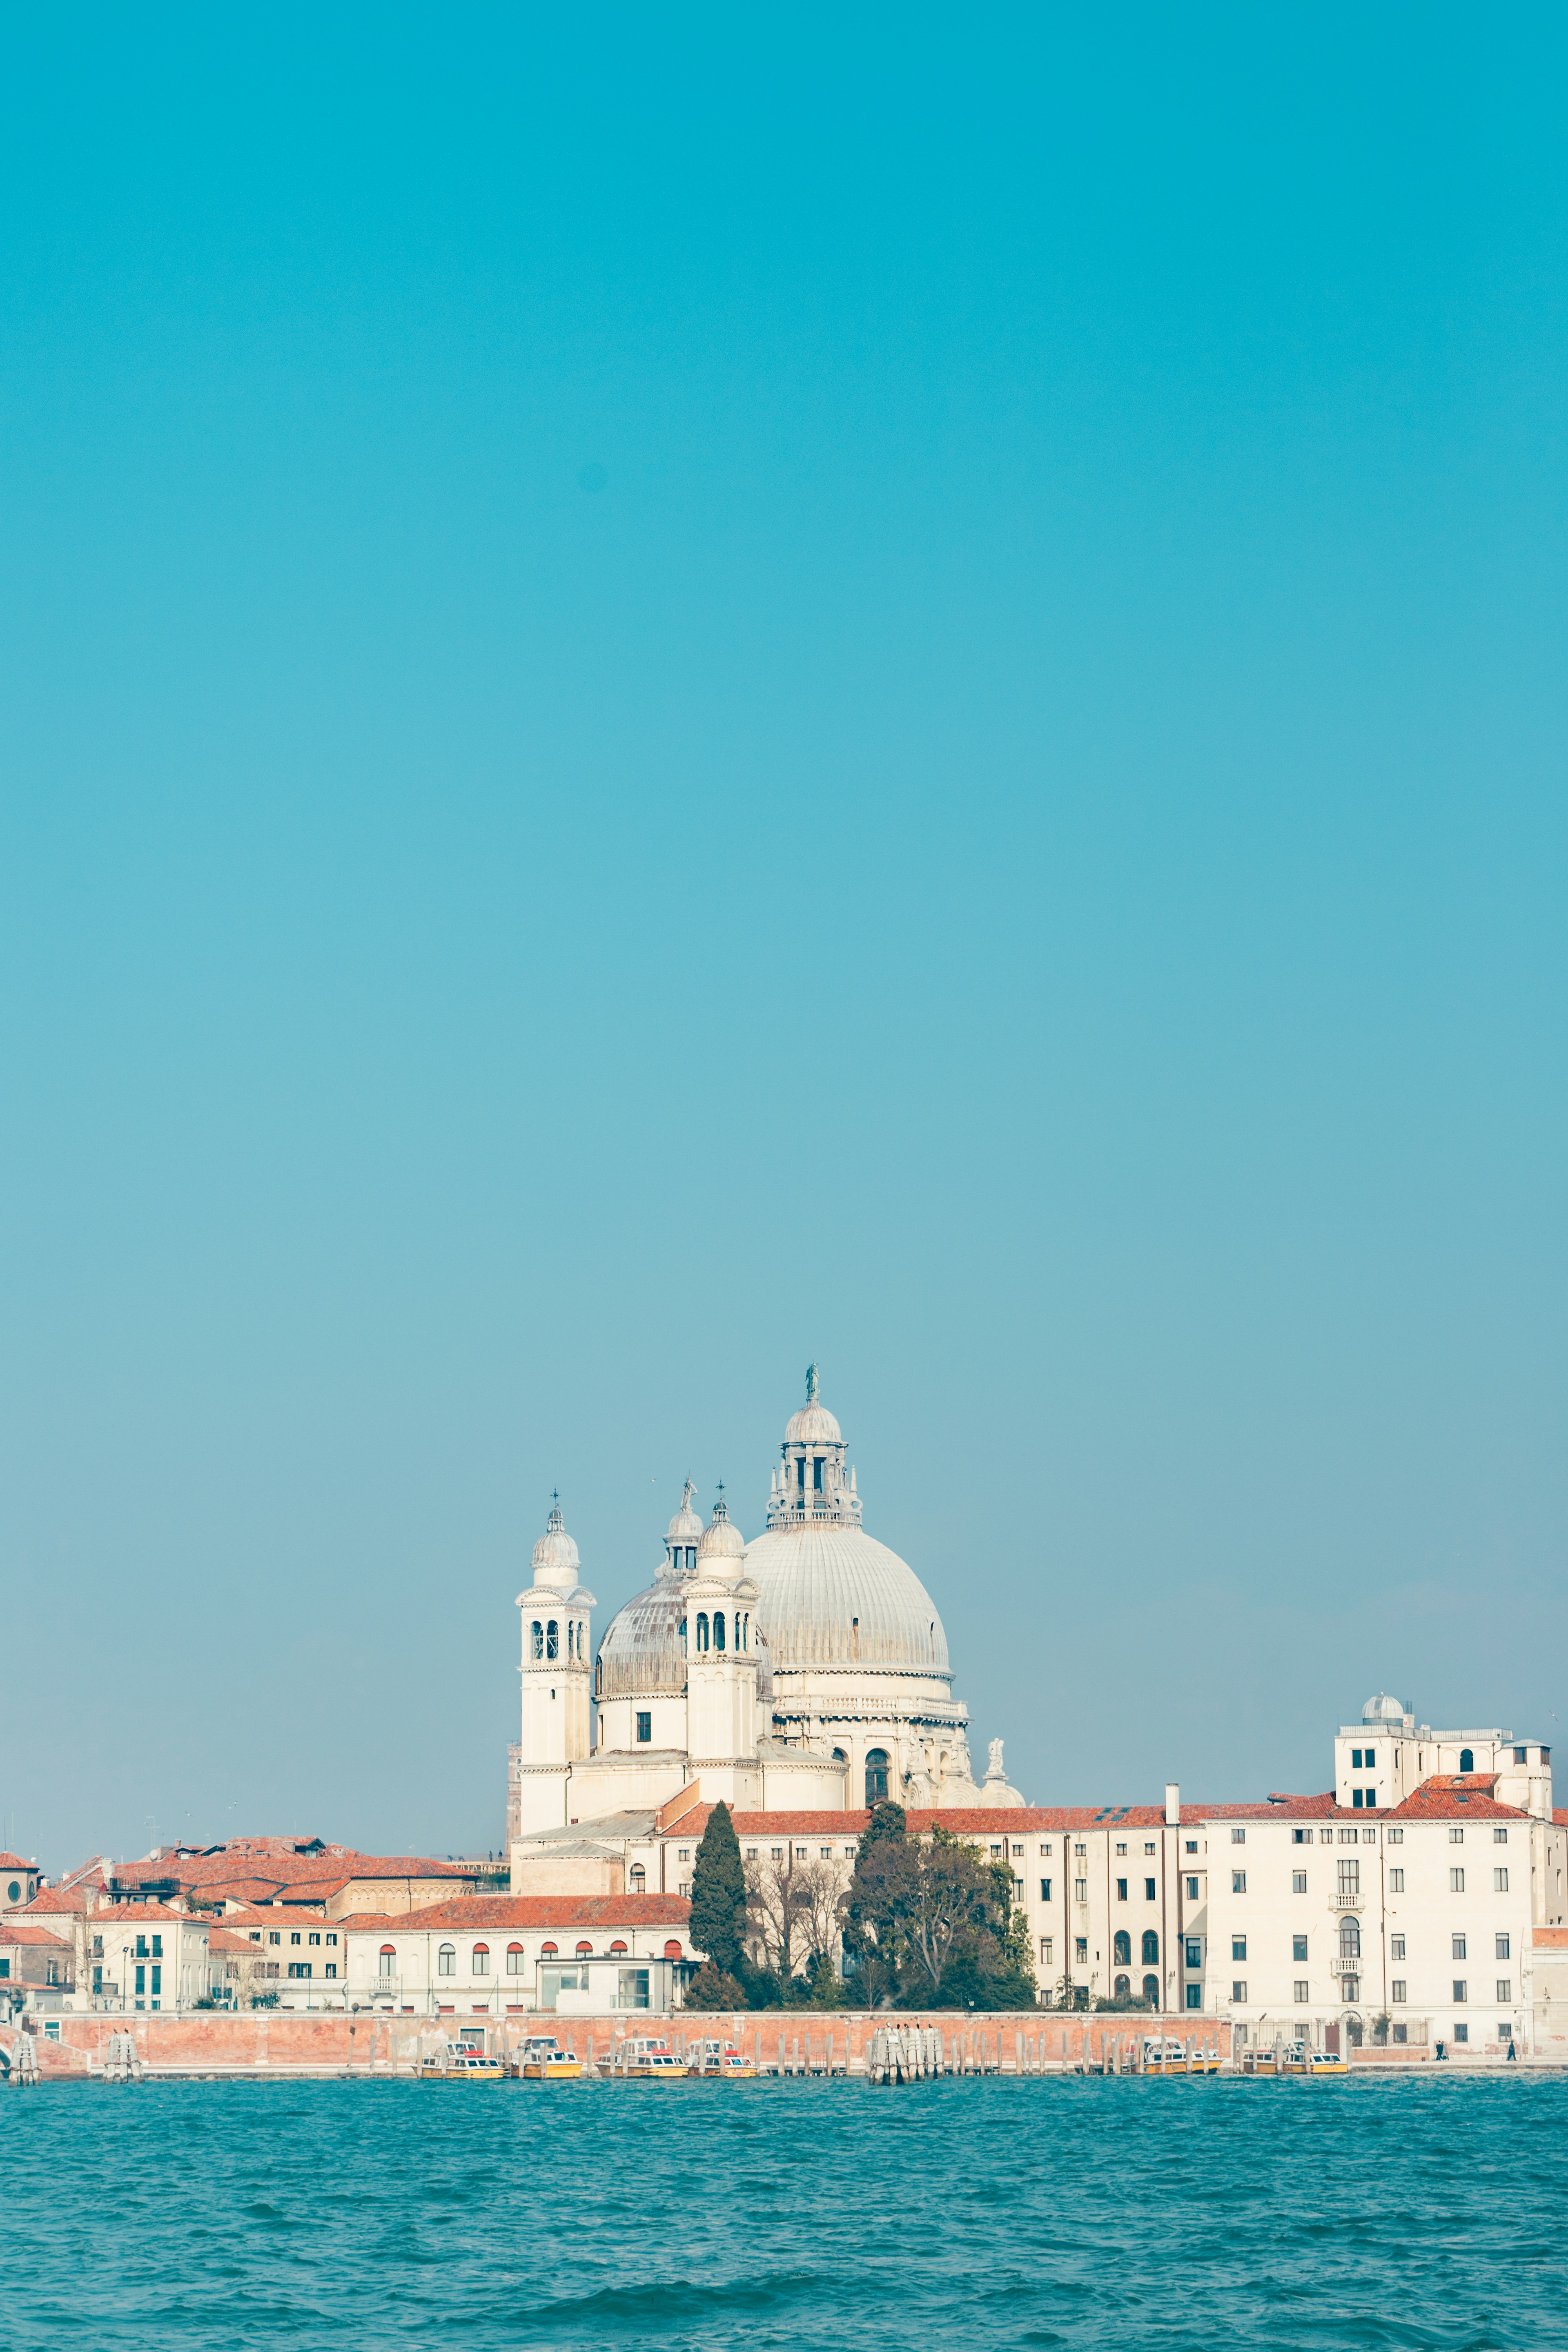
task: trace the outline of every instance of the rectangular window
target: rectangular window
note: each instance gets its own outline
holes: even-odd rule
[[[1308,2004],[1310,1997],[1310,1980],[1299,1979],[1294,1982],[1293,1999],[1299,2006]]]
[[[1506,2006],[1511,2004],[1511,1980],[1507,1979],[1496,1979],[1496,1998],[1500,2006]]]
[[[142,1996],[145,1992],[145,1968],[139,1964],[135,1968],[135,1976],[134,1990],[136,1994]]]
[[[1080,1877],[1075,1881],[1075,1899],[1081,1904],[1087,1904],[1089,1897],[1088,1880]]]
[[[1188,1902],[1196,1902],[1199,1897],[1199,1882],[1196,1876],[1189,1875],[1186,1880],[1186,1894]]]
[[[1013,1859],[1022,1858],[1024,1852],[1024,1845],[1020,1843],[1014,1843],[1012,1849]]]
[[[299,1946],[301,1941],[301,1936],[300,1931],[291,1931],[289,1937],[290,1946]]]
[[[1464,1832],[1462,1826],[1454,1826],[1449,1828],[1448,1836],[1448,1843],[1456,1844],[1462,1843],[1464,1840]]]
[[[1114,1850],[1119,1857],[1125,1856],[1128,1848],[1124,1842],[1118,1842]]]
[[[1087,1857],[1087,1843],[1074,1842],[1074,1853],[1076,1857],[1082,1858]]]
[[[1363,1804],[1363,1791],[1359,1787],[1352,1790],[1352,1809],[1361,1809]]]
[[[1233,1980],[1231,1999],[1236,2002],[1244,2004],[1247,2000],[1247,1985],[1245,1980]]]
[[[151,1990],[153,1997],[161,1994],[162,1986],[161,1982],[162,1975],[161,1966],[153,1964],[152,1968],[152,1979]]]
[[[1245,1894],[1247,1886],[1246,1871],[1233,1871],[1232,1875],[1233,1894]]]
[[[1395,1979],[1391,1981],[1391,2000],[1397,2004],[1404,2004],[1406,1999],[1406,1980]]]
[[[1494,1868],[1493,1880],[1494,1891],[1501,1893],[1509,1890],[1509,1870],[1505,1866]]]
[[[1088,1955],[1088,1938],[1079,1937],[1076,1940],[1076,1959],[1081,1963],[1087,1962]]]
[[[327,1963],[324,1971],[325,1977],[330,1979],[335,1979],[337,1975],[337,1968],[335,1963]]]
[[[1039,1846],[1039,1854],[1045,1858],[1049,1858],[1052,1853],[1052,1843],[1048,1841],[1042,1841]]]
[[[326,1936],[326,1944],[330,1947],[336,1947],[338,1940],[336,1932],[329,1932]]]
[[[1185,1988],[1185,2005],[1188,2010],[1197,2011],[1201,2005],[1202,1987],[1197,1983],[1189,1983]]]
[[[1337,1891],[1342,1895],[1358,1895],[1360,1892],[1360,1867],[1358,1859],[1340,1859],[1337,1863]]]
[[[1247,1958],[1247,1941],[1245,1936],[1235,1936],[1232,1939],[1232,1958],[1237,1961],[1245,1961]]]
[[[1353,1845],[1359,1843],[1359,1832],[1353,1828],[1341,1828],[1338,1832],[1338,1843],[1342,1845]],[[1324,1841],[1328,1842],[1332,1837],[1332,1832],[1324,1832]]]
[[[1392,1893],[1403,1893],[1405,1889],[1405,1873],[1403,1867],[1392,1867],[1389,1873],[1390,1889]]]
[[[1360,1770],[1362,1764],[1362,1749],[1352,1748],[1352,1769]]]
[[[1346,1976],[1340,1979],[1340,1988],[1342,2001],[1347,2004],[1354,2004],[1360,2000],[1360,1990],[1359,1979]]]
[[[1456,2005],[1463,2004],[1467,1998],[1467,1979],[1454,1979],[1453,1984],[1453,2000]]]
[[[1052,1879],[1043,1877],[1040,1881],[1040,1900],[1044,1903],[1049,1903],[1052,1899]]]
[[[1509,1934],[1500,1933],[1495,1936],[1495,1957],[1500,1959],[1507,1959],[1510,1958],[1510,1939]]]
[[[829,1846],[824,1846],[819,1849],[819,1859],[832,1859],[834,1850]],[[1016,1850],[1021,1852],[1021,1848]]]
[[[320,1932],[310,1932],[308,1937],[309,1946],[319,1947],[321,1941],[321,1937]]]
[[[152,1954],[154,1958],[162,1958],[162,1935],[156,1932],[152,1938]]]
[[[1468,2043],[1468,2023],[1464,2021],[1457,2021],[1453,2030],[1453,2039],[1458,2043]]]
[[[1393,1935],[1390,1939],[1390,1957],[1402,1961],[1406,1956],[1405,1935]]]
[[[1185,1946],[1185,1965],[1189,1970],[1196,1970],[1201,1969],[1202,1961],[1201,1943],[1196,1939],[1188,1939]]]
[[[1185,1843],[1185,1852],[1189,1854],[1196,1854],[1198,1848],[1197,1840],[1187,1840]]]
[[[1117,1896],[1118,1901],[1126,1902],[1128,1895],[1128,1881],[1124,1876],[1116,1880]]]
[[[637,1711],[636,1717],[636,1738],[638,1744],[651,1744],[651,1711]]]
[[[269,1946],[279,1946],[281,1941],[280,1931],[268,1931],[268,1942]]]
[[[1292,1833],[1292,1840],[1294,1843],[1300,1845],[1310,1843],[1310,1831],[1297,1825]]]
[[[1454,1867],[1449,1870],[1450,1892],[1463,1892],[1465,1885],[1465,1874],[1462,1867]]]
[[[1308,1958],[1308,1937],[1303,1934],[1297,1934],[1292,1937],[1293,1948],[1292,1958],[1300,1962],[1305,1962]]]
[[[1408,2040],[1408,2028],[1404,2022],[1394,2023],[1393,2030],[1393,2040],[1395,2044],[1405,2044]],[[1403,1998],[1402,1994],[1396,1997]]]
[[[1308,1891],[1307,1875],[1306,1871],[1294,1871],[1292,1874],[1292,1893],[1304,1895]]]
[[[1363,1769],[1370,1771],[1375,1769],[1375,1748],[1366,1748],[1363,1752]]]
[[[1458,1961],[1467,1959],[1467,1939],[1464,1935],[1457,1934],[1451,1937],[1451,1957]]]
[[[1385,1829],[1385,1840],[1390,1844],[1402,1843],[1404,1839],[1404,1830],[1402,1826],[1390,1826]]]
[[[1039,1939],[1039,1958],[1042,1965],[1051,1965],[1053,1957],[1053,1937],[1042,1936]]]
[[[1494,1844],[1506,1844],[1508,1841],[1508,1831],[1506,1827],[1494,1828],[1493,1835]]]
[[[1231,1833],[1231,1843],[1245,1843],[1246,1836],[1245,1828],[1237,1827],[1233,1827]]]
[[[1368,1827],[1362,1831],[1362,1842],[1365,1844],[1373,1844],[1376,1841],[1376,1829]],[[1367,1802],[1370,1807],[1373,1801],[1373,1792],[1368,1791],[1367,1796]]]
[[[1156,1851],[1156,1845],[1152,1842],[1145,1842],[1144,1850],[1146,1855],[1153,1854]]]
[[[1514,1761],[1518,1764],[1525,1764],[1528,1760],[1528,1748],[1517,1747],[1514,1749]]]
[[[1156,1880],[1148,1877],[1145,1881],[1145,1899],[1150,1902],[1156,1901]]]

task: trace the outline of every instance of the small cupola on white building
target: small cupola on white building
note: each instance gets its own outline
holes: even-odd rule
[[[532,1583],[516,1597],[521,1621],[521,1769],[531,1776],[559,1780],[561,1811],[555,1812],[553,1795],[541,1785],[533,1790],[534,1811],[542,1805],[548,1818],[564,1819],[565,1787],[571,1765],[590,1753],[591,1614],[595,1598],[581,1581],[578,1548],[565,1529],[558,1498],[553,1498],[546,1530],[532,1550]]]
[[[814,1361],[808,1369],[806,1380],[807,1402],[789,1419],[781,1449],[782,1464],[773,1473],[766,1524],[772,1529],[824,1521],[858,1527],[861,1515],[854,1469],[846,1465],[846,1448],[837,1417],[819,1402],[818,1369]]]
[[[758,1654],[752,1624],[758,1590],[746,1570],[744,1538],[730,1520],[721,1488],[712,1518],[697,1545],[695,1565],[683,1584],[687,1652],[688,1739],[695,1768],[704,1763],[754,1763],[758,1736]]]

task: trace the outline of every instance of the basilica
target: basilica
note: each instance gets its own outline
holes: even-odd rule
[[[522,1634],[521,1738],[510,1753],[508,1839],[659,1807],[687,1789],[747,1811],[845,1811],[889,1797],[915,1809],[1022,1805],[1003,1772],[999,1741],[982,1784],[972,1776],[965,1706],[954,1698],[944,1629],[931,1599],[909,1564],[863,1529],[861,1500],[837,1420],[820,1401],[816,1366],[807,1372],[805,1404],[788,1420],[772,1482],[764,1529],[747,1541],[720,1496],[707,1525],[693,1508],[690,1482],[668,1528],[655,1580],[612,1618],[595,1654],[590,1627],[595,1601],[558,1504],[533,1553],[531,1584],[518,1596]]]

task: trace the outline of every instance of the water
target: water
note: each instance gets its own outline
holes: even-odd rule
[[[877,2091],[856,2081],[681,2086],[240,2083],[63,2086],[0,2095],[5,2239],[0,2338],[5,2347],[437,2347],[661,2352],[924,2347],[1384,2347],[1536,2352],[1568,2344],[1564,2242],[1568,2080],[1433,2075],[1308,2083],[1115,2079],[973,2080]]]

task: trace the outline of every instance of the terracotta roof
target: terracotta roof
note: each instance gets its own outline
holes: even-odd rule
[[[27,1913],[42,1915],[89,1914],[97,1912],[96,1890],[81,1886],[67,1887],[44,1887],[24,1908]]]
[[[1521,1809],[1497,1802],[1494,1793],[1498,1775],[1436,1776],[1426,1781],[1397,1807],[1390,1809],[1385,1818],[1400,1821],[1426,1818],[1524,1821],[1530,1818]]]
[[[253,1958],[258,1956],[258,1948],[247,1937],[214,1925],[208,1931],[208,1951],[215,1955],[226,1954]]]
[[[104,1912],[94,1912],[89,1915],[95,1921],[100,1921],[107,1935],[120,1928],[136,1928],[147,1921],[205,1927],[208,1924],[205,1917],[150,1901],[121,1903]]]
[[[1545,1926],[1538,1925],[1532,1928],[1532,1945],[1537,1951],[1568,1951],[1568,1925]]]
[[[514,1897],[464,1896],[401,1915],[358,1914],[338,1922],[340,1932],[579,1928],[685,1926],[689,1919],[690,1901],[676,1895],[635,1895],[620,1896],[562,1895]]]
[[[8,1852],[0,1852],[0,1869],[18,1871],[26,1873],[37,1871],[37,1863],[29,1863],[18,1855]]]
[[[22,1946],[44,1946],[65,1949],[69,1948],[67,1940],[37,1924],[27,1922],[14,1913],[0,1918],[0,1943]]]

